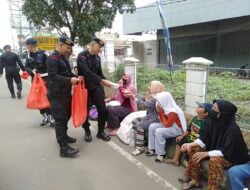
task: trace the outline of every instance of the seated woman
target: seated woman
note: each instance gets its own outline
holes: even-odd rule
[[[162,92],[157,94],[156,95],[156,108],[159,116],[160,122],[158,123],[152,123],[149,127],[148,152],[147,150],[146,153],[147,156],[151,156],[157,154],[156,162],[161,162],[163,161],[166,154],[165,146],[166,140],[167,139],[176,137],[182,135],[186,130],[187,129],[185,117],[183,112],[177,105],[174,100],[172,96],[169,92]]]
[[[157,114],[155,105],[156,103],[155,95],[160,92],[164,91],[164,86],[161,82],[157,81],[151,81],[148,87],[148,91],[145,98],[137,100],[137,104],[140,106],[144,107],[147,111],[146,117],[142,118],[138,123],[136,122],[135,121],[136,133],[136,147],[135,151],[132,152],[132,155],[136,156],[139,155],[145,151],[144,144],[144,132],[148,130],[150,124],[152,123],[159,122],[158,116]]]
[[[132,85],[131,80],[131,75],[127,74],[124,74],[119,82],[119,86],[118,91],[116,95],[115,100],[119,101],[121,105],[119,106],[108,106],[107,109],[107,123],[108,127],[113,129],[110,135],[116,135],[116,132],[119,127],[122,120],[124,118],[130,113],[134,111],[137,111],[137,105],[135,99],[136,94],[136,90],[134,86]]]
[[[247,147],[243,139],[240,129],[237,124],[235,119],[235,115],[237,111],[237,107],[229,101],[223,100],[214,100],[212,109],[209,114],[209,118],[205,124],[205,128],[204,132],[198,139],[191,143],[185,143],[181,148],[181,152],[188,152],[189,156],[188,166],[185,174],[186,178],[180,179],[183,182],[189,182],[184,185],[183,189],[190,189],[200,186],[200,175],[199,173],[202,160],[209,158],[209,170],[208,183],[207,190],[217,190],[222,180],[223,175],[223,171],[231,165],[245,164],[249,160]],[[204,150],[200,150],[201,147]]]

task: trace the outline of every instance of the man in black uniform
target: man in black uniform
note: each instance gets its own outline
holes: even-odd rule
[[[108,87],[112,87],[112,83],[105,78],[102,71],[101,64],[101,60],[98,54],[101,52],[101,48],[104,46],[104,42],[100,39],[94,38],[90,44],[89,49],[78,54],[77,62],[78,74],[85,77],[85,81],[87,90],[88,90],[89,104],[93,104],[97,107],[98,115],[98,129],[97,138],[103,139],[105,141],[110,141],[110,136],[104,132],[104,127],[106,123],[107,118],[106,113],[105,97],[103,85]],[[88,117],[85,122],[82,126],[85,130],[85,141],[90,142],[92,139],[91,133],[89,129],[90,125]]]
[[[48,76],[46,64],[47,56],[44,52],[44,51],[39,50],[37,46],[37,42],[36,40],[32,38],[28,38],[25,43],[28,51],[28,53],[26,61],[25,68],[30,75],[32,76],[32,81],[34,76],[38,72],[44,81],[47,88],[48,79]],[[51,114],[51,112],[49,108],[45,108],[47,109],[42,109],[40,110],[40,114],[42,114],[43,118],[42,123],[41,121],[40,126],[44,126],[48,123],[50,123],[52,127],[54,124],[54,120]]]
[[[22,71],[25,71],[25,69],[17,54],[11,52],[11,46],[9,45],[5,45],[3,48],[5,53],[2,54],[0,58],[0,74],[1,76],[3,72],[3,68],[5,68],[6,78],[8,85],[9,90],[11,94],[11,98],[16,98],[13,83],[13,78],[17,86],[17,95],[19,99],[21,99],[22,83],[21,78],[19,73],[20,67]],[[18,63],[19,67],[17,65]]]
[[[72,157],[80,151],[77,149],[75,149],[69,146],[68,143],[75,143],[77,139],[72,138],[67,135],[67,129],[68,129],[67,125],[71,115],[71,85],[79,82],[79,79],[75,77],[71,70],[69,63],[66,57],[68,56],[71,50],[71,46],[73,46],[73,42],[66,36],[60,37],[55,51],[48,57],[47,62],[47,68],[49,77],[48,90],[48,96],[51,106],[52,115],[55,119],[55,129],[57,141],[60,147],[60,157]]]

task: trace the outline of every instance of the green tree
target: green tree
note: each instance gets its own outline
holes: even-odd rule
[[[133,12],[135,9],[134,0],[24,0],[22,11],[29,21],[33,23],[37,28],[48,27],[48,26],[58,30],[59,33],[62,34],[61,28],[64,27],[68,28],[72,41],[77,36],[80,40],[80,45],[85,45],[94,36],[95,32],[99,31],[105,27],[110,28],[114,19],[116,12],[119,11],[122,13],[125,11],[129,12]]]

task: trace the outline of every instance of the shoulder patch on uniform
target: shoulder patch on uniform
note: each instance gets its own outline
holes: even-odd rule
[[[80,57],[81,59],[85,59],[87,58],[83,55],[81,55]]]
[[[50,58],[55,61],[58,61],[60,58],[60,56],[56,55],[52,56]]]

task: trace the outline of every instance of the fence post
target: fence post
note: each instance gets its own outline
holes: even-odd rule
[[[195,110],[197,106],[196,101],[201,102],[205,102],[206,98],[207,90],[207,81],[209,69],[209,66],[213,64],[213,62],[207,59],[200,57],[193,57],[183,61],[182,63],[186,65],[185,67],[186,71],[186,80],[185,101],[185,110],[186,114],[195,115],[196,115],[196,111]]]
[[[138,59],[132,57],[128,57],[123,60],[125,72],[126,74],[130,74],[132,78],[132,83],[137,90],[137,82],[136,78],[137,76],[136,63],[140,62],[139,61]]]

